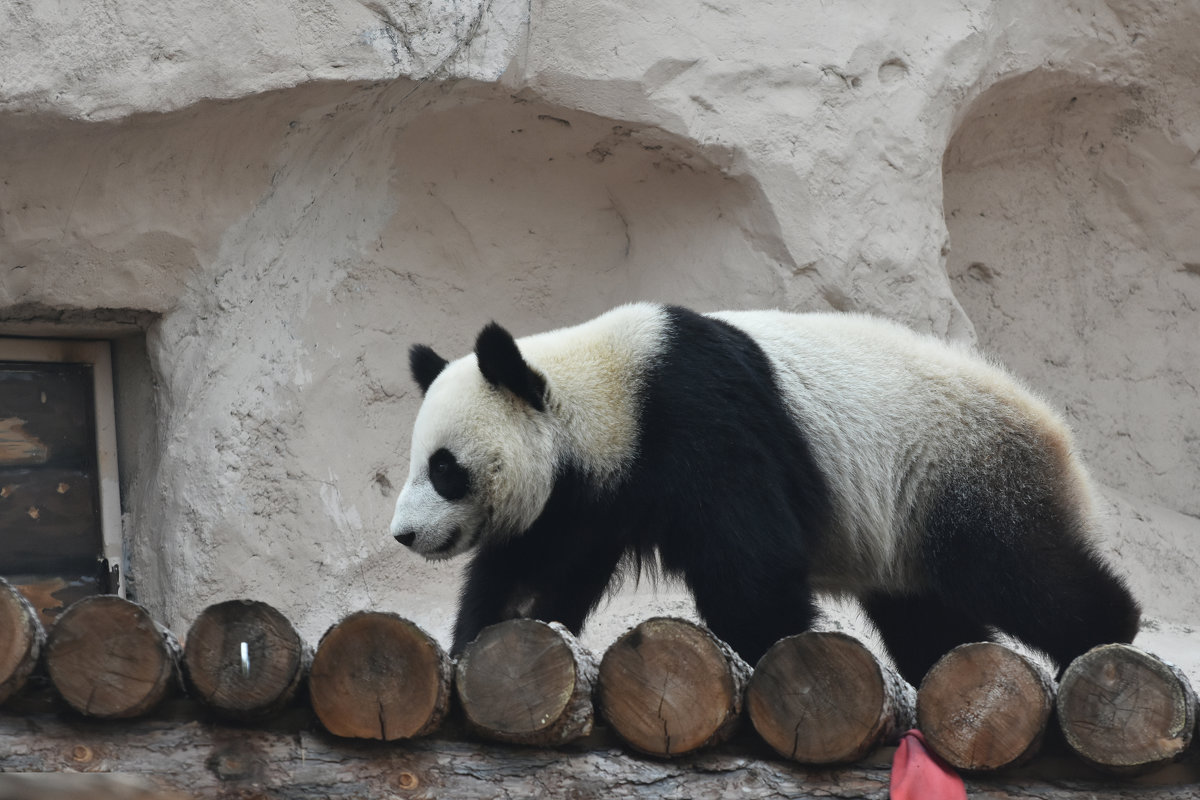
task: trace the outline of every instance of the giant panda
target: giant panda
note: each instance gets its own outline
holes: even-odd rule
[[[486,625],[517,616],[559,621],[577,634],[621,567],[648,563],[686,582],[707,625],[752,664],[778,639],[808,629],[815,618],[814,592],[854,596],[875,626],[901,674],[914,684],[950,648],[1003,630],[1050,656],[1060,667],[1098,643],[1132,641],[1141,611],[1124,583],[1098,555],[1092,542],[1097,525],[1092,486],[1063,421],[1005,372],[968,351],[863,314],[750,311],[701,314],[676,306],[639,303],[616,308],[583,324],[516,340],[495,322],[481,329],[473,353],[449,363],[424,344],[411,347],[410,369],[424,396],[412,433],[410,472],[397,500],[390,531],[399,542],[431,560],[474,551],[462,589],[452,650],[459,653]]]

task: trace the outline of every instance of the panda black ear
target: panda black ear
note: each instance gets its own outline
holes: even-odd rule
[[[432,383],[449,362],[440,356],[427,345],[418,344],[411,347],[409,353],[409,360],[410,370],[414,379],[421,389],[423,396],[427,391]]]
[[[525,362],[514,339],[509,332],[493,321],[483,328],[476,341],[475,352],[481,373],[490,384],[507,389],[538,411],[545,410],[544,400],[546,389],[546,380]]]

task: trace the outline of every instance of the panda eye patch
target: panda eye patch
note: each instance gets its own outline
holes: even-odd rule
[[[454,501],[463,498],[469,491],[469,476],[467,472],[457,461],[453,454],[445,448],[441,448],[433,453],[430,457],[428,466],[429,478],[436,492],[446,500]]]

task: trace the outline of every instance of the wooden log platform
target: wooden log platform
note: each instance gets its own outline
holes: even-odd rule
[[[1156,769],[1182,757],[1194,738],[1197,719],[1197,698],[1185,675],[1176,667],[1143,650],[1126,644],[1111,644],[1097,647],[1081,656],[1069,665],[1060,684],[1057,705],[1059,721],[1066,742],[1081,758],[1099,769],[1118,775],[1138,774]]]
[[[218,684],[231,673],[247,678],[256,664],[274,676],[268,704],[252,704],[232,716],[194,681],[191,696],[168,698],[139,719],[99,719],[78,714],[37,668],[0,709],[0,800],[55,797],[125,800],[152,796],[241,798],[578,796],[641,797],[886,798],[893,747],[872,748],[851,766],[803,766],[780,756],[749,726],[737,726],[749,668],[706,629],[683,620],[656,618],[636,627],[606,653],[618,666],[613,685],[629,719],[649,721],[650,755],[673,757],[670,763],[629,752],[630,732],[600,721],[581,739],[519,748],[473,741],[463,715],[453,713],[427,738],[377,742],[340,738],[326,732],[296,686],[306,673],[307,648],[284,617],[266,605],[239,601],[206,609],[208,631],[194,624],[190,644],[200,667],[213,655]],[[1012,715],[1028,715],[1053,688],[1051,680],[1014,652],[990,643],[963,647],[948,656],[949,718],[933,714],[931,721],[970,721],[954,738],[987,764],[1007,764],[1003,771],[966,775],[971,798],[1200,800],[1200,748],[1179,746],[1174,761],[1148,775],[1112,777],[1100,774],[1067,748],[1067,740],[1050,737],[1046,751],[1033,757],[1045,723],[1036,712],[1023,736],[1012,737]],[[0,637],[0,664],[13,663],[24,647],[19,636]],[[347,664],[372,647],[353,646],[336,660]],[[253,698],[260,687],[252,679],[233,695]],[[1085,724],[1102,725],[1105,715],[1094,710],[1084,713]],[[1032,671],[1033,688],[1020,689],[1025,671]],[[270,709],[272,716],[246,717],[256,709]]]
[[[808,632],[782,639],[769,649],[756,666],[747,689],[746,705],[755,730],[780,754],[805,764],[847,763],[857,761],[885,742],[894,744],[902,733],[915,725],[916,690],[889,667],[881,664],[857,639],[839,632]]]
[[[856,765],[833,769],[802,766],[778,756],[746,726],[723,746],[668,760],[649,758],[628,752],[609,727],[598,723],[590,736],[558,749],[546,749],[479,742],[449,720],[430,737],[393,742],[345,739],[326,733],[311,712],[299,705],[256,727],[226,722],[190,698],[170,698],[144,718],[96,721],[58,710],[49,691],[8,704],[0,716],[0,797],[10,800],[46,797],[137,800],[149,794],[111,794],[114,774],[123,775],[138,788],[150,785],[191,798],[298,800],[302,798],[384,798],[400,800],[453,797],[468,800],[509,796],[535,798],[602,797],[616,800],[671,797],[712,798],[887,800],[892,747],[881,748]],[[1193,800],[1200,796],[1200,763],[1177,763],[1147,777],[1117,780],[1104,778],[1073,757],[1039,757],[1031,765],[996,776],[966,776],[969,797],[976,800]],[[54,783],[54,794],[28,794],[29,786],[48,785]],[[67,794],[63,785],[76,787],[77,794]],[[44,776],[2,773],[58,773]]]
[[[455,686],[465,719],[473,731],[488,739],[518,744],[552,746],[561,745],[590,733],[594,718],[592,694],[596,682],[597,666],[595,659],[563,625],[528,619],[513,619],[486,628],[467,646],[458,662],[455,673]]]
[[[314,711],[327,730],[336,735],[390,741],[428,734],[437,728],[449,708],[452,669],[449,657],[434,639],[412,622],[392,613],[363,611],[348,616],[330,628],[320,640],[310,671],[309,693]]]

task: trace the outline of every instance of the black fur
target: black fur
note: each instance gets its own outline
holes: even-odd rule
[[[470,488],[470,475],[458,462],[454,455],[447,448],[440,448],[431,455],[428,462],[428,470],[431,483],[436,492],[446,500],[453,501],[458,500],[466,496]]]
[[[602,597],[624,553],[627,540],[622,531],[609,527],[616,513],[612,497],[598,497],[575,470],[568,468],[560,475],[545,510],[528,531],[499,543],[485,539],[475,554],[468,569],[459,604],[452,651],[456,656],[488,625],[516,616],[559,622],[578,634],[585,620]]]
[[[811,551],[831,529],[830,490],[805,438],[803,425],[785,405],[768,359],[753,339],[726,323],[674,307],[667,309],[669,336],[666,348],[651,367],[638,397],[640,433],[637,460],[620,485],[605,495],[587,483],[577,465],[562,465],[548,504],[531,528],[499,542],[484,542],[471,563],[461,599],[453,649],[456,654],[487,625],[516,615],[558,621],[577,633],[625,558],[644,559],[657,551],[665,572],[684,577],[708,626],[752,664],[778,639],[808,629],[816,612],[809,583]],[[1053,656],[1061,667],[1096,644],[1133,639],[1140,612],[1125,586],[1085,543],[1079,510],[1063,488],[1061,454],[1028,432],[998,432],[988,451],[968,453],[933,477],[922,556],[926,569],[922,584],[905,593],[871,592],[860,598],[905,678],[916,685],[936,659],[957,644],[984,639],[997,627]],[[494,382],[520,384],[522,368],[530,373],[511,338],[497,326],[479,360],[507,364]]]
[[[911,684],[918,686],[926,671],[944,654],[960,644],[989,640],[990,628],[968,616],[962,609],[944,602],[933,592],[896,595],[880,592],[871,592],[861,598],[863,608],[878,630],[899,672]]]
[[[546,385],[544,378],[529,366],[524,360],[515,341],[509,332],[493,321],[483,328],[477,338],[475,350],[480,371],[488,382],[494,386],[505,388],[538,411],[544,410],[544,400]]]
[[[424,395],[432,383],[448,363],[447,360],[438,355],[433,349],[426,345],[417,344],[411,347],[409,353],[409,362],[411,374]]]

